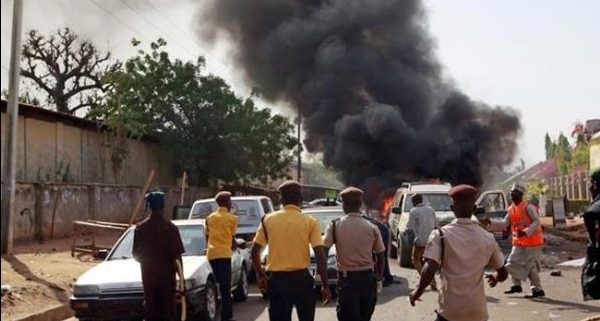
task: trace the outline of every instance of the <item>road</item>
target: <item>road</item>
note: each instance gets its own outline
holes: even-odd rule
[[[577,321],[593,315],[600,315],[600,303],[584,302],[581,298],[579,282],[580,270],[576,268],[562,268],[562,277],[550,277],[550,270],[544,270],[541,275],[547,298],[534,300],[525,298],[521,295],[508,296],[502,293],[509,284],[505,282],[492,289],[486,285],[486,293],[488,297],[488,307],[491,321]],[[437,305],[437,293],[431,291],[424,294],[422,301],[418,302],[416,307],[411,307],[407,299],[408,292],[416,286],[418,280],[416,272],[411,269],[400,268],[393,264],[392,272],[400,282],[384,289],[379,299],[372,321],[393,321],[406,320],[417,321],[434,319],[433,311]],[[238,321],[268,321],[267,303],[260,296],[255,286],[251,286],[251,296],[244,302],[234,304],[234,315]],[[316,316],[316,321],[329,321],[336,320],[335,303],[331,303],[326,306],[318,305]],[[69,321],[76,321],[72,317]]]

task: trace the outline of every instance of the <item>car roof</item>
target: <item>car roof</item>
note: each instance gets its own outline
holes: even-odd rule
[[[270,199],[266,196],[262,195],[258,196],[235,196],[231,197],[232,202],[233,201],[238,200],[255,200]],[[215,202],[215,199],[213,198],[206,198],[204,199],[200,199],[195,201],[194,204],[198,203],[207,202]]]
[[[322,213],[333,212],[331,213],[338,212],[343,212],[343,208],[340,206],[324,206],[320,207],[313,207],[302,209],[302,212],[306,214]]]
[[[205,225],[205,219],[182,219],[180,220],[174,220],[170,221],[175,225],[178,226],[182,226],[201,225]]]
[[[409,191],[412,192],[441,192],[446,193],[451,189],[451,185],[441,184],[415,184],[410,186]]]

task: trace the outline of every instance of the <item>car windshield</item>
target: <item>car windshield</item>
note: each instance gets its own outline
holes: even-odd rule
[[[321,233],[324,234],[327,226],[332,220],[342,217],[344,214],[343,210],[340,209],[339,211],[313,211],[307,212],[305,213],[313,216],[319,221],[321,230]]]
[[[451,211],[450,205],[452,204],[452,200],[451,200],[450,196],[444,193],[418,193],[423,196],[424,205],[425,204],[432,207],[436,211]],[[405,202],[404,208],[404,212],[409,212],[413,207],[412,200],[412,196],[415,194],[410,194]]]
[[[239,217],[238,227],[258,227],[260,219],[260,210],[258,206],[259,202],[252,200],[232,200],[232,212]],[[205,201],[194,204],[191,213],[191,219],[196,219],[198,218],[205,219],[208,215],[217,210],[218,206],[216,202],[211,200],[212,201]]]
[[[177,226],[184,248],[185,253],[182,256],[197,256],[204,255],[205,245],[204,226],[200,224],[195,225],[187,225]],[[121,240],[116,246],[112,254],[108,259],[109,260],[127,259],[132,258],[132,253],[134,234],[134,229],[129,229]]]

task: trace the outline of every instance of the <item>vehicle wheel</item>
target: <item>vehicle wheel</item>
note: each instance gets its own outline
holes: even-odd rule
[[[212,279],[207,280],[203,312],[202,310],[201,320],[206,321],[216,321],[217,316],[218,304],[218,297],[216,285]]]
[[[398,258],[399,264],[401,267],[405,267],[409,268],[412,267],[412,247],[404,246],[404,244],[398,254]]]
[[[246,300],[248,296],[248,277],[245,265],[243,265],[242,268],[239,282],[236,289],[233,293],[233,297],[235,301],[241,302]]]

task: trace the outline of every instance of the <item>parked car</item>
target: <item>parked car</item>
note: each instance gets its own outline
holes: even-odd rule
[[[308,205],[313,207],[332,206],[342,206],[342,204],[339,200],[332,198],[318,198],[320,199],[315,199],[309,202],[308,201]]]
[[[248,242],[252,242],[261,219],[265,215],[274,211],[274,207],[270,198],[263,196],[235,196],[231,198],[232,202],[232,212],[239,217],[236,233],[236,238],[241,238]],[[214,198],[208,198],[195,201],[188,215],[188,219],[205,219],[211,213],[217,210],[218,206]]]
[[[344,214],[342,207],[336,206],[329,206],[325,207],[319,207],[303,209],[303,213],[307,215],[311,215],[316,218],[319,222],[322,235],[324,234],[327,226],[332,220],[342,217]],[[327,262],[328,278],[328,284],[332,293],[336,294],[336,286],[338,282],[336,251],[335,244],[329,249]],[[312,248],[309,247],[311,262],[309,267],[309,271],[315,278],[315,284],[317,289],[320,289],[322,283],[318,274],[316,273],[317,267],[316,257]],[[261,263],[265,268],[268,256],[268,244],[263,250],[261,257]],[[267,297],[267,293],[262,293],[263,297]]]
[[[391,237],[391,243],[390,255],[394,258],[398,259],[400,266],[407,267],[412,266],[411,257],[414,238],[414,232],[407,228],[408,218],[408,214],[413,206],[412,201],[412,196],[418,193],[423,196],[424,203],[432,207],[435,211],[436,218],[439,226],[443,226],[453,221],[455,217],[450,207],[452,201],[447,192],[451,189],[451,185],[446,183],[421,183],[404,183],[395,193],[392,203],[392,213],[390,217]],[[479,207],[477,211],[477,216],[486,216],[492,218],[504,217],[508,204],[505,196],[502,191],[485,191],[479,197],[476,203]],[[497,239],[507,238],[507,232],[494,233]]]
[[[110,320],[143,320],[143,291],[140,265],[132,256],[134,226],[124,233],[109,252],[101,252],[106,257],[105,261],[92,268],[79,277],[73,286],[73,295],[70,300],[70,305],[78,319],[83,321]],[[182,256],[186,290],[187,316],[189,320],[199,320],[212,321],[216,319],[219,297],[216,282],[211,268],[205,255],[206,246],[204,232],[204,220],[185,220],[181,221],[173,221],[179,230],[185,252]],[[240,250],[235,250],[232,257],[232,292],[235,300],[242,301],[248,297],[247,266]]]

